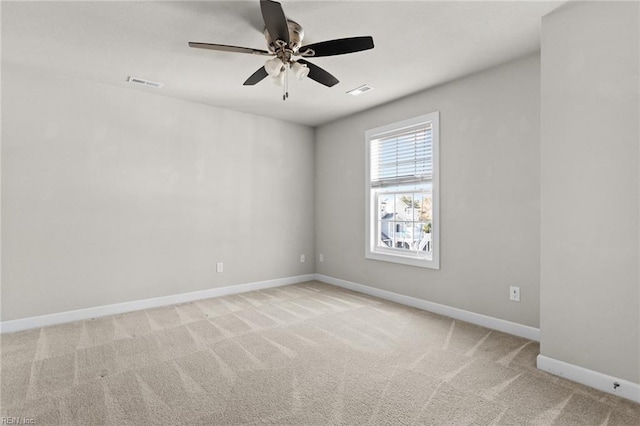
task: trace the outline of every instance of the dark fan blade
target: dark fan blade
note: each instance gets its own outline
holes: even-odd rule
[[[254,85],[261,81],[269,75],[264,67],[264,66],[259,69],[246,80],[243,84],[244,85]]]
[[[319,57],[346,54],[371,49],[374,47],[373,38],[370,36],[365,36],[363,37],[356,37],[339,39],[320,42],[300,47],[298,55],[299,54],[305,57]]]
[[[243,53],[259,55],[272,56],[272,54],[268,51],[250,48],[233,46],[217,44],[213,44],[196,42],[188,42],[189,46],[193,48],[197,48],[238,53]]]
[[[302,64],[306,64],[309,69],[309,73],[308,77],[314,80],[319,83],[324,85],[328,87],[332,87],[339,82],[335,77],[323,69],[305,60],[300,59],[296,61]]]
[[[288,24],[280,3],[269,0],[261,0],[260,2],[263,19],[268,32],[274,42],[278,40],[281,40],[287,44],[289,43],[289,33]]]

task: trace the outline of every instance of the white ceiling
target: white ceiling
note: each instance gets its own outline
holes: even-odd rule
[[[98,82],[276,118],[314,126],[363,110],[539,50],[540,18],[564,2],[538,1],[443,1],[281,1],[285,14],[305,27],[305,44],[342,37],[372,35],[376,47],[372,50],[341,56],[310,59],[336,76],[341,82],[330,89],[308,79],[290,83],[290,100],[282,102],[280,88],[267,79],[253,87],[241,85],[247,77],[264,64],[265,57],[188,48],[187,42],[196,41],[266,49],[259,0],[248,1],[152,2],[2,2],[2,62],[40,68]],[[161,90],[135,86],[126,82],[128,75],[165,83]],[[365,83],[376,89],[356,98],[344,93]]]

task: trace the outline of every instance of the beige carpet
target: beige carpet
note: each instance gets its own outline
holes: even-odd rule
[[[35,419],[35,424],[94,425],[151,425],[280,424],[285,425],[328,424],[527,425],[640,425],[640,405],[551,376],[535,369],[538,343],[319,283],[312,282],[301,284],[3,335],[1,342],[1,415]]]

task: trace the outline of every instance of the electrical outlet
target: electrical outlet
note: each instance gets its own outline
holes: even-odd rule
[[[216,271],[219,273],[223,272],[223,262],[218,262],[216,265]]]
[[[305,260],[305,255],[303,254],[301,255],[300,256],[300,262],[303,263],[304,263],[306,259]]]
[[[319,256],[319,262],[322,263],[324,262],[324,256],[325,255],[321,254]]]
[[[519,302],[520,300],[520,288],[515,286],[511,286],[510,289],[510,300],[512,301]]]

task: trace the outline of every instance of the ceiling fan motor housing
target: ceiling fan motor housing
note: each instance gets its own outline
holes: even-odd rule
[[[287,19],[287,23],[289,32],[289,42],[288,47],[293,53],[297,52],[301,45],[304,37],[304,31],[302,27],[297,23],[293,20]],[[273,53],[277,53],[280,48],[276,43],[276,41],[272,39],[267,29],[265,27],[264,31],[264,35],[267,41],[268,46],[269,50]]]

